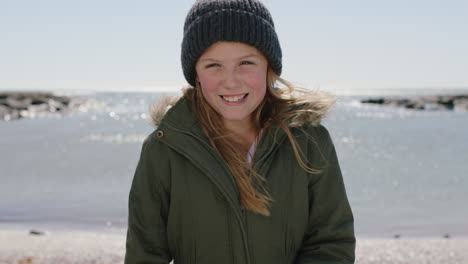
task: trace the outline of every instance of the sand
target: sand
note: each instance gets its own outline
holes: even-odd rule
[[[100,234],[84,232],[50,232],[43,235],[30,235],[28,231],[16,231],[0,230],[0,264],[23,264],[28,263],[39,264],[100,263],[98,264],[123,263],[125,251],[125,234]],[[388,239],[358,239],[356,253],[356,264],[368,264],[372,263],[379,264],[393,263],[398,264],[402,263],[415,264],[468,264],[468,238],[410,238]]]
[[[123,259],[125,251],[125,236],[121,235],[105,234],[99,234],[83,232],[52,232],[41,235],[29,235],[28,231],[2,231],[0,233],[0,264],[38,263],[51,264],[90,263],[102,264],[111,263],[123,263]]]
[[[401,264],[405,263],[412,264],[468,264],[468,238],[452,238],[448,239],[442,238],[401,238],[399,239],[358,239],[356,250],[356,263],[361,264]]]

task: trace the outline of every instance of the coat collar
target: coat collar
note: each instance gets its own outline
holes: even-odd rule
[[[175,98],[166,97],[162,99],[163,104],[156,105],[155,107],[160,107],[152,110],[152,115],[155,126],[164,125],[180,132],[191,135],[195,137],[206,145],[210,145],[209,140],[202,130],[191,108],[191,105],[185,97]],[[265,131],[257,147],[254,158],[253,163],[254,164],[258,161],[264,160],[266,155],[273,149],[273,147],[283,140],[286,136],[283,130],[278,127],[273,126],[273,127]],[[161,111],[166,111],[163,115]],[[158,118],[161,118],[159,122]]]
[[[207,137],[203,132],[199,125],[194,113],[192,112],[190,103],[185,97],[175,98],[167,98],[160,99],[159,103],[153,106],[151,111],[151,115],[158,131],[161,131],[159,139],[161,141],[180,154],[201,170],[212,182],[220,191],[235,210],[240,214],[239,193],[232,174],[222,159],[221,155],[213,149]]]

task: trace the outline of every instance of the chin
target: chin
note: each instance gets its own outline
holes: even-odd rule
[[[226,115],[225,115],[223,114],[222,116],[224,120],[229,121],[243,121],[249,118],[250,115],[231,115],[233,114],[229,115],[230,114]]]
[[[223,119],[227,121],[241,121],[246,119],[248,117],[237,117],[227,116],[223,116]]]

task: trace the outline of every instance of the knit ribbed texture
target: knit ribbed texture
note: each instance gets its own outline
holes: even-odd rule
[[[195,64],[204,51],[214,43],[218,41],[228,41],[241,42],[256,47],[267,58],[269,65],[276,74],[280,75],[282,68],[282,56],[281,49],[272,18],[269,12],[263,4],[257,0],[201,0],[196,2],[190,10],[186,18],[184,26],[184,33],[182,45],[181,59],[184,75],[189,84],[195,87]]]

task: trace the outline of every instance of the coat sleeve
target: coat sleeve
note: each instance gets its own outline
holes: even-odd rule
[[[298,264],[337,264],[354,263],[355,255],[354,217],[348,201],[342,176],[334,145],[328,132],[325,127],[319,126],[319,141],[322,141],[317,145],[322,145],[326,165],[322,172],[312,176],[319,176],[310,181],[308,188],[309,194],[309,216],[308,229],[305,235],[295,263]]]
[[[128,225],[126,243],[125,264],[167,264],[173,259],[168,248],[166,229],[169,201],[169,195],[165,192],[160,179],[163,173],[169,173],[169,162],[158,146],[162,143],[158,142],[150,135],[144,142],[139,160],[130,189],[128,208]]]

